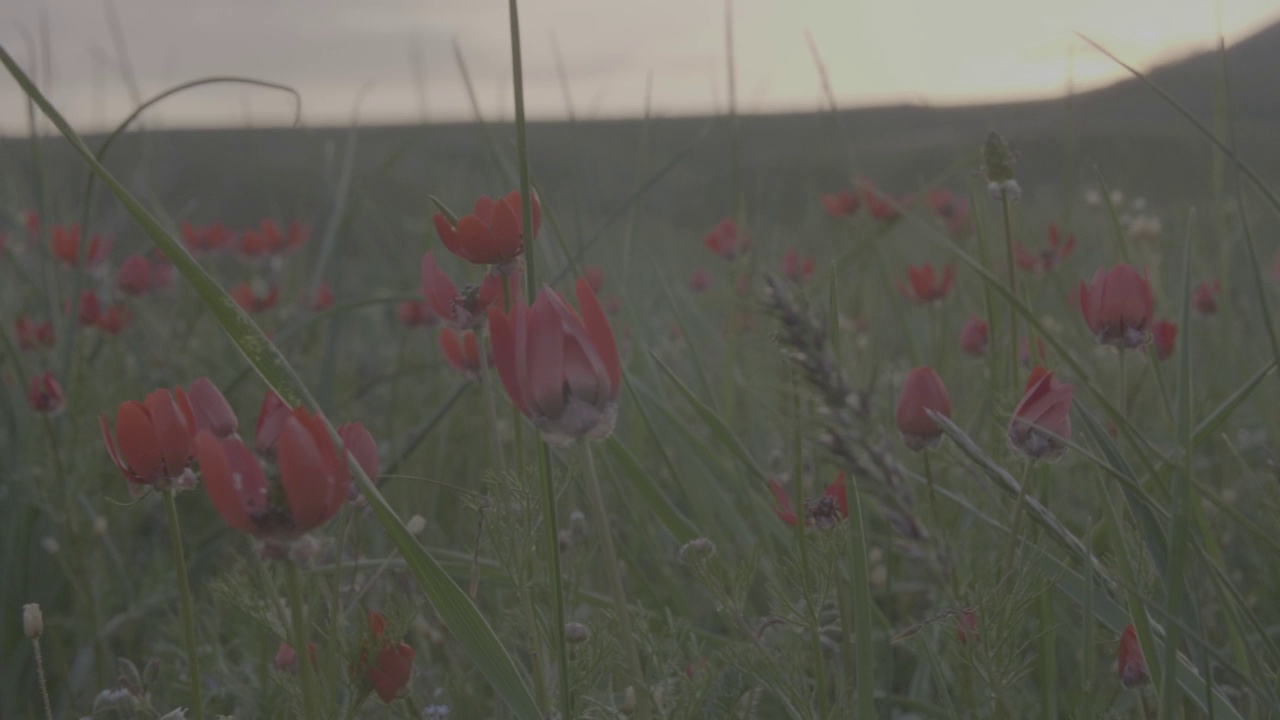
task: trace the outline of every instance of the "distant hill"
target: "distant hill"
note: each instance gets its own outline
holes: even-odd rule
[[[821,216],[815,197],[863,175],[900,194],[937,181],[961,190],[979,165],[977,150],[988,130],[1000,130],[1021,157],[1018,172],[1029,201],[1055,207],[1093,181],[1096,166],[1110,183],[1165,204],[1206,204],[1210,196],[1212,150],[1193,128],[1139,82],[1132,79],[1070,98],[968,107],[896,106],[817,113],[741,117],[738,121],[742,188],[750,217],[765,218],[781,231]],[[351,135],[347,129],[154,131],[129,135],[112,150],[111,167],[172,216],[246,224],[266,214],[304,217],[319,225],[329,213],[343,150]],[[638,182],[706,131],[705,138],[644,196],[647,219],[655,228],[702,229],[730,211],[730,121],[724,117],[585,121],[533,124],[529,134],[534,171],[548,197],[565,209],[561,219],[571,232],[588,232],[632,193]],[[453,203],[509,187],[477,125],[363,128],[358,131],[353,197],[354,223],[374,223],[384,231],[426,227],[429,192]],[[1280,67],[1280,24],[1234,44],[1228,51],[1237,131],[1242,152],[1263,175],[1280,187],[1280,98],[1271,72]],[[1191,56],[1152,71],[1151,77],[1212,126],[1218,62],[1215,52]],[[75,203],[84,168],[68,152],[49,143],[52,173],[61,203]],[[0,176],[0,208],[20,208],[31,201],[22,178]],[[25,140],[11,139],[0,145],[0,161],[11,167],[30,167]],[[512,127],[500,124],[489,128],[506,158],[515,158]],[[109,217],[106,225],[124,225],[123,218]]]

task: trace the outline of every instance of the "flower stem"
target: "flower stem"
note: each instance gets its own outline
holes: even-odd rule
[[[794,446],[793,504],[796,520],[794,528],[800,555],[803,594],[808,614],[811,647],[815,685],[820,717],[827,716],[828,702],[825,684],[825,659],[822,652],[820,620],[812,602],[811,565],[806,535],[807,523],[803,477],[803,440],[802,435],[803,421],[801,396],[796,379],[796,371],[793,366],[789,371],[791,396],[795,423]]]
[[[38,637],[32,638],[32,640],[39,685],[44,705],[47,720],[53,720],[53,714],[50,699],[47,688],[47,683],[44,670],[43,660]]]
[[[521,50],[517,0],[508,0],[515,113],[515,123],[519,169],[524,246],[524,254],[526,266],[525,285],[527,301],[532,304],[537,293],[535,265],[535,254],[532,250],[533,242],[533,221],[530,172],[528,159],[524,99],[522,55]]]
[[[1006,254],[1007,276],[1010,293],[1016,297],[1016,268],[1014,260],[1014,238],[1011,215],[1011,204],[1007,191],[1001,191],[1002,213],[1006,239]],[[1009,306],[1010,368],[1011,385],[1016,389],[1019,384],[1018,372],[1019,358],[1017,322],[1017,313],[1012,301]],[[1029,355],[1031,350],[1029,346]]]
[[[556,641],[557,660],[559,665],[559,680],[561,699],[561,717],[569,718],[574,717],[570,684],[570,670],[565,632],[565,616],[555,499],[554,487],[552,482],[549,451],[546,443],[540,440],[536,443],[544,516],[544,540],[550,563],[552,592],[555,613],[553,631]]]
[[[307,638],[307,624],[305,606],[303,602],[301,577],[296,564],[291,561],[286,561],[286,585],[290,611],[294,649],[302,685],[303,720],[309,720],[320,717],[317,705],[315,669],[311,660]]]
[[[484,338],[477,333],[477,342],[479,346],[480,377],[484,390],[486,405],[486,412],[492,435],[499,470],[502,474],[506,474],[507,469],[497,416],[493,384],[494,376],[490,371]]]
[[[195,720],[203,720],[202,688],[193,611],[192,599],[175,498],[175,492],[171,487],[163,491],[173,551],[175,567],[179,585],[180,600],[191,688],[191,702]]]
[[[622,643],[631,670],[632,682],[636,684],[637,712],[635,717],[645,720],[650,716],[649,697],[645,683],[633,626],[619,569],[619,562],[613,542],[609,523],[589,441],[581,444],[584,457],[586,480],[602,548],[615,611],[622,636]]]

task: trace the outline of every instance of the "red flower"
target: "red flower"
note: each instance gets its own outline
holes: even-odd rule
[[[29,233],[34,236],[39,234],[41,229],[41,219],[38,213],[34,210],[29,209],[25,213],[25,224]]]
[[[523,253],[526,239],[524,232],[522,199],[519,191],[514,191],[496,201],[485,195],[477,201],[472,213],[458,219],[456,226],[451,225],[442,212],[433,216],[436,229],[445,247],[456,256],[476,264],[504,265],[513,261]],[[537,236],[541,222],[541,206],[535,192],[532,205],[533,237]]]
[[[434,325],[439,318],[432,310],[425,300],[408,300],[400,303],[397,307],[397,316],[401,324],[409,328]]]
[[[576,313],[558,293],[548,288],[541,291],[531,308],[517,301],[508,315],[494,305],[488,311],[495,364],[504,386],[516,407],[534,422],[549,441],[566,441],[573,438],[603,439],[613,430],[617,412],[616,398],[620,387],[621,367],[614,336],[598,300],[584,279],[579,279],[575,287],[581,314]]]
[[[920,367],[912,370],[908,375],[901,392],[896,411],[896,424],[907,448],[915,452],[938,446],[941,440],[942,430],[926,411],[931,410],[949,418],[951,414],[951,403],[945,386],[935,370],[928,367]]]
[[[98,320],[98,328],[109,335],[115,336],[124,329],[128,322],[129,316],[127,308],[121,304],[116,304],[103,311]]]
[[[157,390],[147,395],[143,402],[127,401],[118,406],[115,425],[115,438],[105,415],[99,417],[99,425],[109,456],[131,484],[130,491],[139,495],[148,488],[164,491],[189,472],[188,466],[193,456],[192,436],[197,427],[191,403],[180,387],[171,392],[166,389]]]
[[[241,308],[250,313],[262,313],[272,308],[278,300],[279,288],[274,285],[270,286],[265,295],[261,294],[248,282],[241,282],[229,291],[232,298]]]
[[[834,481],[827,485],[822,496],[806,500],[805,519],[806,527],[830,528],[843,519],[847,519],[849,512],[844,473],[839,473]],[[787,491],[776,479],[770,478],[768,483],[778,504],[774,511],[785,524],[794,527],[798,520]]]
[[[459,371],[471,377],[477,377],[482,368],[476,333],[469,330],[462,333],[461,339],[456,331],[450,327],[442,327],[439,337],[441,347],[449,364]]]
[[[80,327],[90,327],[94,326],[99,322],[101,315],[100,303],[96,293],[92,290],[86,289],[81,292],[78,305],[77,319]]]
[[[410,694],[408,686],[412,678],[414,651],[408,644],[386,638],[387,619],[379,613],[371,612],[369,616],[369,626],[372,633],[372,648],[367,639],[361,643],[358,664],[348,669],[353,676],[363,675],[364,680],[386,704]],[[373,658],[369,658],[370,652],[377,653]]]
[[[65,397],[61,386],[51,372],[47,371],[33,376],[29,379],[27,399],[30,407],[39,414],[52,415],[61,411],[65,404]]]
[[[282,641],[279,646],[277,653],[274,659],[274,664],[277,669],[283,672],[293,673],[297,673],[297,659],[296,652],[290,644]],[[312,667],[316,666],[316,647],[315,643],[308,643],[308,653]]]
[[[978,317],[971,317],[962,328],[959,339],[962,352],[972,357],[981,357],[986,354],[989,338],[989,327],[987,323]]]
[[[486,310],[494,304],[501,304],[504,296],[504,275],[487,273],[479,286],[467,286],[460,292],[450,278],[436,264],[432,253],[428,252],[423,256],[421,268],[423,293],[435,314],[444,319],[457,329],[476,329],[484,323]],[[519,275],[509,275],[510,294],[514,302],[519,295]]]
[[[1053,269],[1056,265],[1070,256],[1074,250],[1076,239],[1074,235],[1069,235],[1065,243],[1062,243],[1056,224],[1050,224],[1049,229],[1049,247],[1043,250],[1037,255],[1032,255],[1019,243],[1014,243],[1014,252],[1015,264],[1024,271],[1042,275]]]
[[[861,206],[861,200],[857,192],[847,189],[842,189],[834,194],[821,194],[821,200],[822,204],[827,213],[833,217],[845,217],[855,215]]]
[[[585,267],[583,271],[583,276],[591,288],[593,292],[599,295],[604,285],[604,273],[602,269],[596,266]]]
[[[750,246],[750,239],[746,232],[740,229],[736,221],[731,218],[724,218],[705,236],[704,243],[712,252],[726,260],[732,260],[748,250]]]
[[[857,182],[863,203],[867,208],[875,221],[887,224],[894,222],[900,218],[900,213],[894,205],[907,206],[911,204],[912,198],[906,197],[896,200],[889,195],[878,190],[873,182],[864,179]]]
[[[1083,316],[1088,326],[1100,343],[1109,344],[1121,349],[1134,348],[1146,342],[1146,331],[1152,320],[1153,308],[1153,299],[1149,281],[1130,265],[1120,263],[1109,270],[1099,268],[1090,284],[1080,283],[1080,297]]]
[[[310,308],[313,312],[320,312],[330,307],[334,304],[334,294],[331,286],[327,283],[321,283],[311,295]]]
[[[961,197],[954,194],[947,188],[936,188],[928,191],[927,200],[932,211],[943,223],[953,237],[962,237],[968,233],[970,222],[970,210],[967,198]]]
[[[270,478],[262,464],[236,434],[220,440],[209,430],[200,430],[195,439],[196,454],[204,477],[204,486],[215,508],[230,526],[269,542],[290,541],[322,525],[335,515],[348,496],[350,473],[345,458],[340,456],[321,420],[303,408],[295,408],[282,418],[271,416],[276,435],[266,449],[275,459],[276,472]],[[377,477],[377,460],[374,443],[366,430],[357,423],[338,428],[343,443],[371,478]],[[255,448],[262,449],[264,419],[260,416]]]
[[[194,422],[193,433],[200,430],[208,430],[221,439],[234,434],[238,431],[238,420],[225,398],[213,382],[206,377],[199,377],[187,389],[187,398],[191,407]]]
[[[157,249],[152,251],[151,256],[152,269],[151,280],[153,289],[169,288],[174,284],[175,276],[175,269],[162,252]]]
[[[1214,315],[1217,311],[1217,299],[1220,292],[1220,282],[1216,280],[1211,283],[1207,282],[1202,282],[1194,289],[1192,298],[1193,306],[1198,312],[1204,315]]]
[[[696,294],[700,294],[706,291],[710,286],[710,278],[707,272],[703,269],[696,269],[692,275],[689,282],[689,287],[692,292]]]
[[[976,608],[963,608],[956,614],[957,628],[957,638],[960,643],[967,643],[970,638],[976,640],[980,639],[979,625]]]
[[[20,349],[24,350],[41,349],[48,349],[53,347],[55,343],[54,329],[50,320],[39,323],[27,317],[23,316],[18,318],[15,324],[16,332]]]
[[[1128,624],[1124,629],[1119,642],[1117,657],[1117,673],[1124,687],[1128,689],[1143,685],[1150,681],[1148,667],[1133,624]]]
[[[216,223],[206,226],[197,226],[187,221],[182,221],[180,229],[185,246],[193,253],[211,253],[223,251],[234,242],[234,233],[220,223]]]
[[[1029,377],[1024,395],[1014,412],[1008,433],[1010,446],[1033,460],[1057,460],[1065,451],[1067,442],[1071,436],[1070,408],[1072,404],[1073,386],[1058,382],[1053,378],[1053,373],[1038,364]]]
[[[1174,350],[1179,326],[1165,319],[1154,323],[1152,330],[1153,341],[1158,359],[1162,361],[1169,359],[1172,355]]]
[[[919,266],[908,266],[909,287],[903,285],[899,282],[895,281],[900,293],[909,300],[916,303],[922,304],[943,299],[950,291],[954,283],[954,266],[948,264],[943,268],[941,279],[937,278],[933,267],[930,263]]]
[[[82,230],[79,224],[68,226],[53,226],[51,241],[53,254],[66,265],[74,267],[79,264],[81,249]],[[113,243],[108,239],[104,239],[101,235],[95,234],[91,239],[84,259],[86,264],[90,266],[98,265],[105,260]]]
[[[261,221],[258,229],[247,229],[242,233],[239,251],[242,256],[251,260],[282,254],[296,248],[305,243],[308,233],[307,229],[296,221],[291,222],[285,232],[276,221],[268,218]]]
[[[127,257],[120,266],[117,277],[117,286],[123,293],[132,297],[138,297],[146,294],[152,287],[152,264],[146,257],[135,254]]]
[[[784,256],[783,263],[783,273],[789,279],[798,283],[804,283],[811,279],[815,271],[815,260],[811,257],[801,257],[795,249],[789,249]]]

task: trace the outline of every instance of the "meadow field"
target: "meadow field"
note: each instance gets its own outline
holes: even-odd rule
[[[784,115],[336,128],[164,129],[141,115],[118,134],[76,137],[6,51],[0,58],[31,96],[38,133],[0,140],[0,718],[1234,718],[1280,718],[1280,469],[1276,461],[1280,197],[1280,108],[1265,68],[1280,54],[1280,27],[1226,51],[1193,57],[1110,88],[1049,101],[962,108],[897,107]]]

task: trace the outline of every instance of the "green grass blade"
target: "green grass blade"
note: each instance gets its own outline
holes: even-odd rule
[[[270,385],[290,404],[306,403],[318,411],[303,383],[275,346],[179,243],[169,236],[162,226],[94,157],[91,151],[4,49],[0,45],[0,62],[113,193],[119,202],[194,289],[234,343]],[[416,580],[477,669],[487,678],[517,718],[539,720],[543,717],[510,656],[490,626],[463,591],[410,534],[353,457],[349,459],[351,468],[372,510],[408,564]]]
[[[679,378],[672,369],[654,355],[654,360],[711,431],[716,440],[736,457],[762,482],[767,481],[768,475],[752,456],[745,446],[734,434],[731,429],[717,413],[695,395]]]
[[[616,436],[607,440],[606,447],[631,483],[632,488],[637,492],[658,519],[676,539],[680,543],[685,543],[699,536],[692,522],[685,517],[665,496],[641,463]]]

